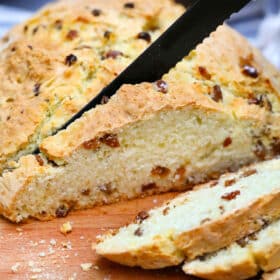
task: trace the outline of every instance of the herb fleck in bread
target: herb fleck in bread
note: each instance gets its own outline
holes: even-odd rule
[[[5,141],[2,165],[3,171],[0,181],[0,210],[3,215],[13,221],[19,222],[30,217],[42,219],[65,216],[72,209],[80,209],[170,190],[183,190],[191,188],[194,184],[216,178],[227,170],[234,170],[249,163],[268,158],[280,152],[279,98],[280,86],[279,73],[241,36],[226,26],[222,26],[158,82],[135,85],[124,85],[109,102],[90,111],[68,128],[52,137],[46,136],[72,115],[104,86],[133,59],[132,55],[127,58],[111,50],[120,50],[125,54],[135,49],[141,51],[139,45],[147,46],[147,35],[139,34],[140,30],[150,29],[155,30],[154,19],[164,29],[167,25],[164,14],[170,23],[183,9],[169,1],[135,1],[135,9],[124,7],[124,1],[92,1],[91,10],[99,5],[106,17],[96,16],[98,12],[79,7],[78,22],[72,20],[76,15],[65,16],[63,29],[57,19],[64,18],[65,10],[74,9],[76,1],[61,2],[42,11],[39,16],[12,32],[12,38],[24,31],[27,37],[18,35],[20,40],[31,38],[40,44],[50,31],[52,44],[56,41],[55,55],[63,51],[58,60],[52,59],[49,63],[43,62],[42,74],[52,75],[44,82],[36,83],[26,74],[26,79],[19,84],[26,88],[30,81],[29,92],[33,98],[22,96],[15,98],[15,103],[4,103],[5,110],[0,111],[6,121],[1,123]],[[88,31],[87,21],[82,13],[93,19],[97,31],[108,29],[108,20],[117,18],[114,31],[122,39],[114,39],[111,46],[108,42],[100,47],[100,37]],[[9,55],[11,64],[18,56],[17,52],[24,52],[22,48],[13,48],[16,40],[3,51],[3,58]],[[46,43],[42,48],[46,58],[50,58],[49,50],[54,48]],[[134,39],[128,40],[123,30],[132,24],[136,20],[136,29],[129,28],[128,37]],[[43,26],[52,21],[59,30],[53,31],[49,30],[51,25]],[[41,153],[37,155],[30,154],[38,145]],[[47,108],[47,119],[43,115],[41,108]],[[34,46],[25,48],[30,52],[38,49]],[[22,97],[33,103],[25,106]],[[38,30],[35,23],[39,20],[43,21]],[[20,119],[16,126],[13,115]],[[31,64],[38,60],[29,58]],[[62,30],[67,37],[60,37]],[[96,50],[98,59],[93,61]],[[76,30],[83,39],[77,37]],[[106,28],[102,23],[106,20]],[[27,114],[25,119],[21,114]],[[12,117],[8,114],[12,110]]]
[[[112,234],[105,235],[102,241],[97,246],[97,253],[113,261],[130,266],[138,266],[151,269],[180,264],[185,259],[190,260],[208,253],[216,251],[262,228],[264,224],[268,223],[278,218],[280,214],[280,159],[259,164],[235,173],[224,175],[216,182],[212,182],[201,186],[194,190],[181,195],[160,207],[145,213],[140,213],[137,217],[135,222]],[[248,257],[248,253],[240,256],[241,260],[246,259],[247,263],[253,263],[253,259]],[[265,247],[257,242],[256,248],[261,251]],[[255,272],[254,268],[248,267],[247,273]],[[265,268],[265,256],[258,261],[262,261]],[[266,266],[271,267],[270,263]]]
[[[265,226],[262,230],[232,244],[227,248],[221,250],[213,254],[207,255],[205,257],[188,262],[183,266],[183,270],[188,274],[194,275],[205,279],[222,280],[226,280],[247,279],[256,275],[262,270],[267,272],[280,267],[280,222],[278,219],[277,221]]]

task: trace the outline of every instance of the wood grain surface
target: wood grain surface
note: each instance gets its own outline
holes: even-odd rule
[[[0,279],[18,279],[22,280],[29,279],[42,279],[46,280],[50,279],[57,280],[62,279],[71,280],[75,279],[87,280],[91,279],[110,280],[126,280],[131,279],[138,280],[149,280],[153,279],[170,280],[188,280],[195,279],[182,274],[180,267],[154,271],[147,271],[135,268],[135,269],[124,267],[117,265],[98,257],[92,249],[97,236],[110,228],[115,228],[132,221],[138,212],[153,207],[176,195],[173,193],[125,202],[110,206],[100,207],[90,210],[73,212],[68,217],[47,222],[30,221],[26,224],[16,225],[12,224],[5,220],[0,218]],[[68,221],[72,223],[72,232],[67,235],[63,235],[60,231],[60,226]],[[85,263],[92,263],[92,268],[88,271],[83,271],[80,265]]]

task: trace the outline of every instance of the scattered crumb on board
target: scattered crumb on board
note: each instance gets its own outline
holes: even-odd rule
[[[67,221],[69,222],[67,222],[63,224],[62,225],[60,228],[60,232],[65,235],[66,235],[72,232],[72,226],[71,222]]]
[[[80,265],[82,270],[86,272],[92,269],[93,265],[92,263],[83,263]]]
[[[50,262],[54,267],[56,269],[61,269],[63,266],[71,258],[79,256],[78,251],[73,250],[73,248],[71,240],[67,240],[65,236],[73,231],[73,222],[66,222],[60,226],[58,233],[63,233],[64,237],[59,237],[57,239],[53,237],[48,240],[44,239],[34,240],[27,239],[22,248],[22,252],[29,252],[29,259],[14,263],[10,268],[12,273],[19,273],[27,269],[27,279],[33,280],[42,279],[47,280],[54,279],[53,271],[47,271],[46,267]],[[99,271],[99,267],[90,262],[90,258],[83,263],[76,264],[76,268],[77,272],[72,273],[64,278],[62,279],[73,280],[78,280],[78,271],[83,271],[79,273],[88,272],[93,269]],[[92,240],[87,239],[82,235],[78,238],[87,245],[92,243]],[[16,227],[17,236],[22,236],[24,232],[22,227]],[[37,251],[36,255],[30,253],[36,250]],[[90,244],[88,250],[90,251]]]
[[[19,269],[21,265],[20,263],[15,263],[11,268],[12,272],[14,273],[18,272]]]

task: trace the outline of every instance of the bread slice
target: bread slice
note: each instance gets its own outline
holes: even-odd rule
[[[280,278],[280,269],[277,269],[271,272],[268,272],[263,274],[261,279],[264,280],[279,280]]]
[[[183,267],[185,273],[206,279],[221,280],[247,279],[256,275],[262,270],[267,272],[280,267],[280,219],[270,224],[265,226],[262,230],[232,244],[228,247],[219,251],[201,258],[186,262]]]
[[[279,154],[280,150],[280,104],[279,100],[280,86],[279,73],[241,36],[226,26],[221,26],[215,33],[159,81],[134,85],[124,85],[108,103],[91,110],[65,130],[51,137],[40,139],[40,154],[22,156],[5,170],[0,178],[0,213],[13,221],[19,222],[30,217],[42,219],[65,216],[72,209],[80,209],[170,190],[185,190],[200,182],[204,182],[217,177],[228,170],[235,170],[241,166]],[[65,114],[60,112],[61,119],[65,119]],[[55,116],[50,123],[56,123]],[[15,133],[20,130],[13,126]],[[38,110],[35,104],[32,110]]]
[[[232,174],[223,175],[219,181],[206,184],[194,190],[181,195],[166,204],[147,213],[140,213],[137,217],[135,222],[126,227],[121,228],[117,233],[105,235],[102,241],[97,247],[97,253],[113,261],[130,266],[140,266],[144,268],[158,268],[180,264],[184,258],[189,260],[220,249],[245,236],[260,229],[264,225],[280,216],[280,159],[259,164]],[[245,254],[243,258],[248,259]]]
[[[209,259],[208,259],[207,255],[204,263],[204,257],[186,263],[183,267],[184,273],[191,275],[198,275],[196,276],[203,279],[224,280],[238,280],[247,279],[252,277],[258,274],[260,268],[256,262],[253,255],[249,249],[245,249],[240,247],[237,243],[235,243],[229,247],[225,250],[222,250],[217,253],[217,258],[214,253],[210,254]]]
[[[184,8],[170,0],[135,0],[131,2],[126,0],[67,0],[56,2],[45,7],[30,19],[18,26],[4,37],[0,45],[0,74],[2,78],[0,86],[0,128],[1,132],[0,145],[0,173],[5,169],[13,168],[14,162],[24,155],[32,153],[40,145],[41,141],[59,128],[90,100],[106,86],[121,72],[173,22],[183,13]]]

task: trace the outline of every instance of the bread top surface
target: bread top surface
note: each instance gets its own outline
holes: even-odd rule
[[[84,142],[95,138],[107,132],[112,132],[116,131],[125,125],[146,118],[161,110],[168,110],[188,106],[202,110],[207,114],[216,111],[241,120],[248,120],[257,123],[266,129],[275,130],[275,138],[280,135],[278,125],[280,106],[279,100],[280,86],[280,76],[277,70],[266,61],[257,50],[252,47],[244,38],[227,26],[222,26],[208,38],[167,74],[162,77],[168,88],[167,93],[162,93],[156,84],[145,83],[134,86],[124,85],[108,103],[88,112],[66,130],[46,139],[41,145],[41,150],[51,158],[61,158],[69,156],[74,151]],[[248,66],[256,75],[248,73]]]
[[[137,0],[133,1],[133,6],[129,1],[121,0],[82,0],[76,1],[61,1],[47,6],[26,22],[16,27],[2,39],[0,46],[0,74],[2,78],[0,86],[0,126],[2,133],[0,141],[0,170],[4,168],[8,159],[18,158],[22,155],[33,151],[47,135],[59,127],[81,108],[125,68],[183,12],[184,8],[170,0],[157,1]]]

